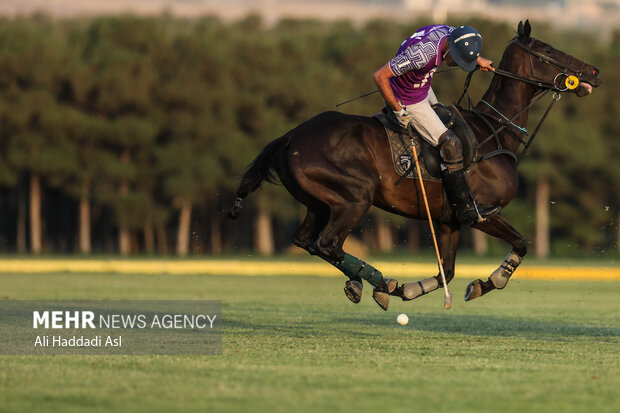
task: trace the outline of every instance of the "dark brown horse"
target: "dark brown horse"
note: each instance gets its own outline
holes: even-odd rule
[[[375,118],[332,112],[324,112],[305,122],[267,145],[248,168],[237,189],[237,200],[229,216],[234,218],[239,212],[241,200],[260,187],[264,180],[275,182],[274,172],[292,196],[307,207],[307,216],[295,235],[294,244],[334,265],[349,277],[345,291],[352,301],[358,302],[361,297],[361,279],[365,279],[375,287],[374,297],[382,308],[387,309],[389,294],[409,300],[443,286],[439,276],[397,286],[397,281],[386,279],[373,267],[344,252],[342,248],[345,239],[373,205],[390,212],[411,218],[426,219],[422,196],[417,185],[395,185],[399,178],[393,167],[391,152],[384,128]],[[553,91],[558,99],[560,92],[567,91],[586,97],[600,82],[598,69],[530,36],[530,23],[519,23],[518,36],[508,45],[491,83],[481,102],[472,110],[462,112],[477,138],[479,160],[468,167],[467,180],[478,204],[506,206],[516,195],[518,184],[516,155],[523,141],[522,127],[527,124],[529,107],[534,98],[547,91]],[[465,299],[470,300],[497,288],[502,289],[527,252],[527,240],[499,213],[472,227],[508,242],[513,248],[506,259],[487,281],[475,280],[467,286]],[[436,222],[439,249],[448,283],[453,278],[460,225],[454,217],[446,219],[444,212],[445,195],[441,182],[424,181],[432,216]],[[495,152],[496,156],[483,156]]]

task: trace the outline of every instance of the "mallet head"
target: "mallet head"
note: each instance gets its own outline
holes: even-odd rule
[[[452,300],[452,295],[451,291],[448,290],[445,295],[444,306],[445,309],[448,310],[451,308]]]

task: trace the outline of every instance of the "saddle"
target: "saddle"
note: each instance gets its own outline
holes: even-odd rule
[[[381,113],[373,116],[383,125],[386,131],[392,152],[392,156],[395,170],[403,178],[410,178],[417,179],[417,174],[413,174],[411,143],[415,145],[418,153],[423,180],[441,181],[441,171],[440,166],[441,160],[439,149],[428,143],[416,130],[414,135],[410,136],[409,132],[401,127],[392,111],[384,107]],[[456,107],[436,103],[433,108],[446,127],[453,130],[462,143],[465,171],[476,160],[477,142],[473,132]]]

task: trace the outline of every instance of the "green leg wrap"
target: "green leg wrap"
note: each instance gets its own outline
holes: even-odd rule
[[[359,277],[368,281],[371,285],[376,286],[383,280],[383,276],[381,272],[365,262],[347,253],[346,252],[343,261],[339,262],[335,262],[330,260],[325,260],[340,270],[351,279]]]

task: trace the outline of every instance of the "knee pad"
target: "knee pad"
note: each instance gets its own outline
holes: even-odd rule
[[[461,164],[463,161],[463,149],[462,144],[459,138],[455,135],[453,131],[449,130],[442,135],[439,140],[440,154],[445,163],[459,162],[459,160]]]
[[[442,170],[446,169],[450,172],[456,172],[462,170],[464,162],[462,144],[459,138],[450,130],[449,130],[440,137],[440,154],[442,161]]]

